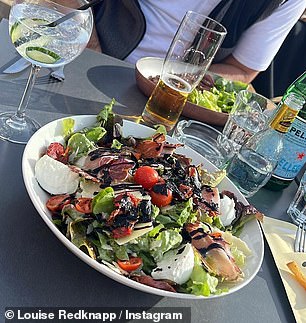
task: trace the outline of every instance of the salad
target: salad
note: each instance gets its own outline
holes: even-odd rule
[[[244,205],[229,191],[219,192],[217,186],[226,174],[224,170],[209,174],[201,165],[193,165],[189,157],[175,152],[181,144],[167,143],[163,127],[159,127],[150,138],[123,137],[121,122],[112,111],[113,101],[101,110],[96,119],[96,123],[79,131],[74,131],[74,120],[70,118],[63,120],[63,141],[51,143],[36,163],[35,168],[35,176],[40,186],[51,195],[45,204],[52,214],[53,221],[60,231],[75,245],[92,258],[120,274],[140,283],[175,293],[186,293],[207,296],[228,291],[227,283],[234,284],[243,278],[243,266],[253,254],[244,241],[238,238],[245,222],[260,216],[256,209],[249,205]]]
[[[239,91],[247,89],[248,84],[238,81],[233,81],[227,80],[221,77],[217,77],[214,81],[211,76],[207,74],[203,79],[197,88],[192,91],[188,97],[188,101],[211,110],[219,112],[230,113],[233,107],[235,100],[236,96]]]

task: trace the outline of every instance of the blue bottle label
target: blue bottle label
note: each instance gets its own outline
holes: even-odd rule
[[[301,117],[297,117],[290,128],[288,132],[285,134],[283,150],[276,169],[273,174],[276,178],[285,179],[291,180],[295,178],[295,177],[306,162],[306,123]]]

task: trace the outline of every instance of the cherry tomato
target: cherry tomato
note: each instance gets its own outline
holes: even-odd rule
[[[69,204],[71,200],[71,198],[69,194],[64,194],[60,195],[52,196],[51,199],[50,197],[46,203],[46,207],[52,212],[54,212],[62,210],[63,206]]]
[[[159,207],[163,207],[168,205],[171,203],[172,199],[172,191],[166,187],[166,185],[162,183],[158,184],[157,183],[149,193],[151,197],[151,202],[155,205]]]
[[[117,239],[130,235],[132,232],[133,231],[131,227],[119,227],[113,230],[112,231],[112,235],[114,239]]]
[[[78,212],[86,214],[92,213],[92,198],[78,198],[75,203],[75,207]]]
[[[124,270],[129,272],[134,271],[139,268],[142,264],[143,263],[141,258],[139,257],[130,257],[129,260],[117,260],[117,262],[120,268]]]
[[[159,175],[157,171],[151,167],[149,166],[140,166],[136,171],[134,175],[134,181],[138,184],[142,185],[144,189],[151,189],[159,180]]]

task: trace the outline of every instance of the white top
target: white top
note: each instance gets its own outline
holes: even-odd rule
[[[302,14],[306,7],[306,0],[288,0],[285,4],[278,8],[268,17],[256,23],[244,32],[233,51],[232,54],[239,62],[248,67],[255,70],[260,71],[267,69],[283,42],[289,32]],[[147,28],[144,37],[138,46],[125,60],[133,64],[142,57],[151,56],[164,57],[181,20],[188,10],[196,11],[208,16],[221,0],[177,0],[173,1],[159,0],[139,0],[140,5],[146,18]]]

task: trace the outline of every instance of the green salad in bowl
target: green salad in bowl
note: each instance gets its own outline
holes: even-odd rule
[[[196,89],[192,91],[187,100],[195,104],[217,112],[230,113],[235,101],[236,95],[239,91],[247,89],[248,84],[241,82],[237,81],[233,81],[227,80],[221,77],[216,77],[214,81],[209,74],[204,79]],[[209,82],[208,78],[213,80]]]

